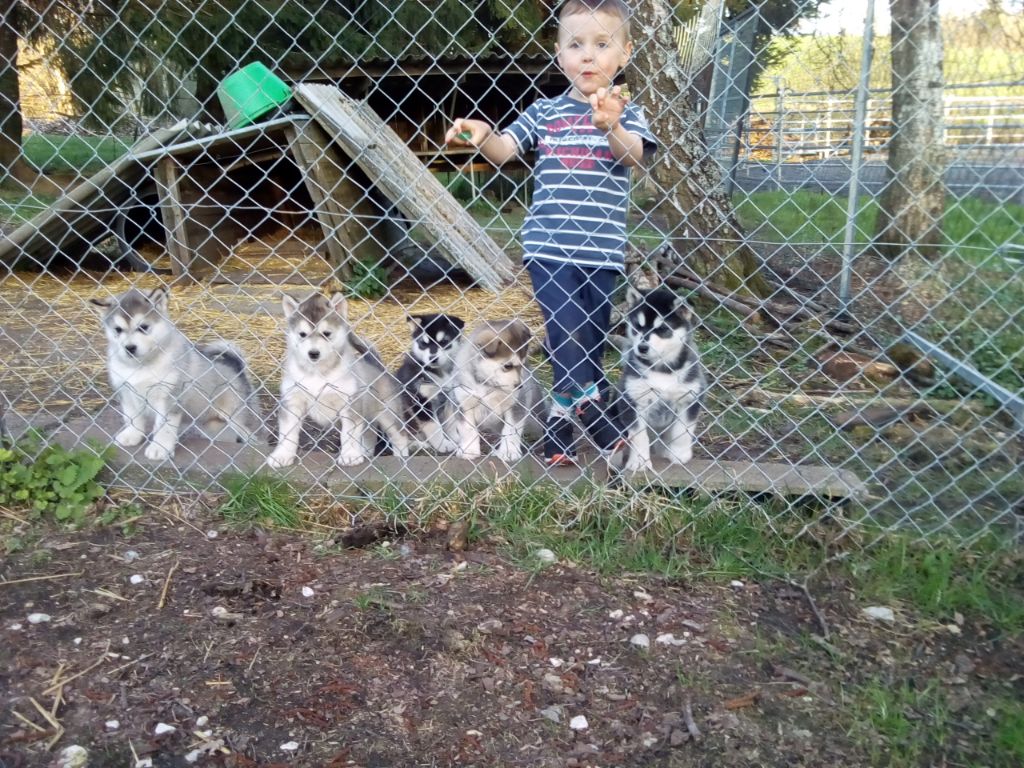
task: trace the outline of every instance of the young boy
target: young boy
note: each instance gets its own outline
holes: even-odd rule
[[[618,442],[622,432],[601,406],[602,392],[607,389],[602,362],[610,321],[611,295],[623,271],[631,167],[639,165],[656,146],[643,114],[612,81],[628,61],[633,47],[629,39],[629,11],[623,0],[567,0],[559,10],[556,57],[571,86],[560,96],[538,100],[500,134],[484,121],[457,118],[445,136],[447,144],[476,147],[492,164],[499,165],[535,149],[533,201],[521,233],[525,264],[545,320],[546,345],[553,372],[553,403],[546,428],[545,455],[551,465],[573,462],[573,411],[598,447],[608,451]]]

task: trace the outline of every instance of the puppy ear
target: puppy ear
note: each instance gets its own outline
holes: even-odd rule
[[[328,298],[331,309],[341,316],[343,320],[347,320],[347,300],[341,291],[334,291],[330,293]]]
[[[418,315],[406,315],[406,322],[409,327],[411,332],[415,333],[416,331],[422,329],[420,324],[422,316]]]
[[[147,298],[160,313],[166,313],[168,306],[168,290],[166,286],[161,286],[154,289],[147,294]]]
[[[532,340],[532,333],[527,325],[521,319],[514,319],[509,325],[508,329],[513,348],[523,357],[527,357],[529,350],[529,346]]]
[[[281,303],[283,312],[286,319],[290,318],[296,311],[299,304],[297,300],[288,294],[282,295]]]
[[[106,297],[104,298],[90,298],[89,303],[98,308],[104,310],[110,309],[114,304],[114,299],[111,297]]]
[[[641,301],[643,295],[631,283],[627,285],[627,293],[626,298],[628,306],[633,306],[637,304]]]
[[[464,330],[465,326],[465,321],[457,316],[449,316],[452,323],[457,329],[460,333]]]
[[[677,295],[673,305],[673,311],[682,318],[687,321],[691,320],[692,312],[690,307],[685,297]]]

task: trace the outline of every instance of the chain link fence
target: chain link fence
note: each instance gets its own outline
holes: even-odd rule
[[[554,61],[554,9],[548,1],[337,2],[22,0],[4,10],[2,245],[0,249],[0,394],[5,432],[17,440],[32,429],[68,447],[140,442],[111,452],[111,482],[137,492],[220,488],[231,472],[277,471],[312,492],[421,494],[434,486],[506,481],[637,485],[777,496],[783,515],[803,515],[807,497],[823,499],[846,526],[868,525],[971,537],[993,530],[1017,536],[1024,511],[1022,309],[1024,305],[1024,80],[1024,21],[1011,1],[940,18],[933,4],[887,22],[885,8],[863,3],[842,15],[819,1],[762,3],[738,11],[713,3],[693,16],[656,0],[634,2],[632,59],[622,75],[661,145],[633,180],[628,217],[629,280],[642,287],[664,285],[689,299],[698,319],[696,339],[708,377],[692,460],[683,465],[656,458],[653,473],[621,473],[582,438],[577,467],[550,467],[543,461],[541,429],[527,424],[524,459],[508,461],[498,434],[484,441],[484,457],[469,459],[425,438],[403,457],[380,434],[361,438],[369,460],[338,463],[339,430],[306,425],[293,466],[266,469],[279,437],[282,380],[287,378],[285,301],[340,290],[352,328],[394,373],[412,344],[408,316],[444,313],[463,320],[467,339],[486,321],[519,319],[531,332],[529,363],[546,393],[550,388],[543,319],[521,264],[520,228],[532,199],[531,156],[495,168],[472,148],[443,140],[454,119],[467,116],[505,127],[538,98],[564,93],[568,84]],[[236,352],[243,356],[254,392],[242,394],[255,430],[242,441],[223,423],[213,436],[183,426],[170,458],[150,449],[157,437],[124,435],[125,405],[111,390],[102,303],[137,287],[157,306],[167,287],[167,317],[193,342],[211,344],[190,376],[231,378]],[[629,301],[624,285],[617,288],[606,365],[614,385],[632,342],[622,335]],[[160,369],[146,373],[160,384],[177,374]],[[374,403],[374,422],[392,401]]]

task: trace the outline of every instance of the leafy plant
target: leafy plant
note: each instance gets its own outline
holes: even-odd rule
[[[378,261],[370,259],[365,259],[354,262],[352,270],[352,278],[345,284],[346,293],[351,297],[363,299],[375,299],[380,298],[388,294],[389,288],[388,280],[389,276],[388,270]]]
[[[38,436],[34,435],[18,443],[0,445],[0,503],[29,510],[37,516],[52,515],[56,520],[74,525],[81,524],[86,512],[105,492],[97,479],[108,458],[108,451],[86,450],[70,451],[57,444],[42,445]]]

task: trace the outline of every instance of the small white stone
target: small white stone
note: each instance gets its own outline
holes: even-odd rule
[[[139,558],[139,553],[133,550],[128,550],[123,554],[123,558],[126,562],[130,563]]]
[[[52,621],[51,620],[51,616],[47,614],[43,613],[32,613],[27,616],[27,621],[31,624],[38,624]]]
[[[613,620],[618,620],[623,617],[624,613],[621,609],[616,609],[609,612],[609,618]]]
[[[684,645],[688,642],[685,639],[677,638],[671,633],[662,633],[657,636],[655,642],[658,644],[678,646]]]
[[[733,580],[730,582],[730,586],[737,589],[741,589],[745,587],[744,582],[739,580]]]
[[[476,729],[470,729],[465,732],[466,735],[475,737],[479,738],[483,736],[482,732]]]
[[[145,577],[140,574],[135,574],[130,577],[130,583],[133,585],[137,585],[141,584],[145,581]]]
[[[878,620],[891,622],[895,621],[895,616],[894,612],[891,608],[882,606],[870,606],[863,609],[862,613],[867,617]]]
[[[311,598],[315,595],[315,591],[311,587],[303,586],[301,590],[302,596],[306,598]]]
[[[77,637],[73,639],[73,644],[77,646],[81,644],[82,643],[82,639],[81,637]]]
[[[18,623],[16,623],[9,626],[9,630],[12,631],[19,631],[23,628],[22,624]]]
[[[216,539],[219,535],[218,531],[214,529],[210,529],[206,533],[207,538],[211,540]]]
[[[121,641],[123,645],[127,645],[130,644],[130,639],[127,637],[123,637]]]
[[[630,640],[631,644],[639,648],[646,649],[650,648],[650,642],[649,638],[646,634],[638,633],[633,636]]]
[[[299,746],[298,742],[294,741],[290,741],[280,745],[280,750],[288,752],[298,751]]]
[[[200,749],[195,749],[185,754],[184,758],[188,764],[192,764],[196,763],[204,753]]]
[[[552,666],[556,668],[560,667],[565,663],[561,658],[554,657],[549,658],[549,662]]]
[[[652,734],[648,733],[643,736],[642,743],[645,748],[650,748],[658,743],[659,739]]]
[[[560,723],[562,717],[561,708],[557,706],[551,706],[539,711],[539,714],[546,719],[555,723]]]
[[[57,768],[85,768],[88,764],[88,752],[84,747],[77,745],[72,745],[63,749],[59,757],[57,764]]]
[[[201,738],[208,739],[212,737],[213,733],[212,729],[208,729],[206,730],[198,730],[194,731],[195,735]]]
[[[205,726],[209,721],[208,716],[202,715],[196,719],[195,725],[200,728]]]
[[[136,761],[135,768],[153,768],[153,760],[149,757],[145,757],[147,758],[142,758]]]
[[[589,665],[597,665],[601,664],[601,660],[600,656],[595,658],[591,659],[586,662]]]
[[[543,563],[551,564],[557,562],[557,555],[550,549],[543,548],[537,550],[535,554],[538,560],[539,560]]]
[[[586,730],[589,726],[589,724],[586,717],[582,715],[577,715],[571,719],[569,725],[572,730],[579,731]]]
[[[633,597],[646,603],[648,602],[652,602],[654,598],[650,594],[645,591],[641,590],[633,591]]]
[[[119,721],[115,719],[105,721],[104,726],[107,731],[116,731],[119,729],[120,725]]]
[[[159,736],[175,732],[177,727],[164,723],[158,723],[154,730],[154,735]]]

